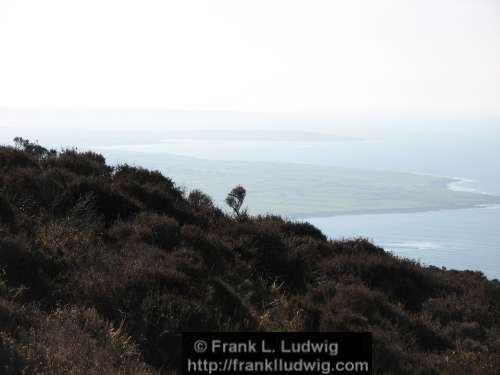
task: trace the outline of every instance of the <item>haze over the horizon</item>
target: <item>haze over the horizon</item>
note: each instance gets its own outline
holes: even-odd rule
[[[3,0],[0,5],[0,108],[75,109],[90,108],[233,111],[312,115],[348,115],[354,113],[410,116],[423,114],[453,117],[468,116],[475,117],[500,116],[500,2],[492,0],[468,1],[456,0],[430,1],[426,0],[360,1],[337,2],[327,1],[168,1],[89,0],[82,2],[63,0]]]

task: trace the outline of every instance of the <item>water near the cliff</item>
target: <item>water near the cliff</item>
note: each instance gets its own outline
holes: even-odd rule
[[[311,218],[307,220],[322,229],[324,233],[333,238],[346,237],[366,237],[378,245],[398,255],[419,260],[423,263],[431,265],[442,266],[452,269],[460,269],[481,270],[490,278],[500,278],[500,205],[480,208],[434,211],[429,212],[339,216],[335,217]]]

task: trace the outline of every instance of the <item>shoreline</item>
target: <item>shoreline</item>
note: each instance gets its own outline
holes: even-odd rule
[[[395,214],[402,214],[421,213],[439,211],[473,209],[490,209],[493,207],[500,207],[500,197],[498,197],[498,202],[494,203],[479,203],[472,205],[448,206],[430,207],[399,209],[390,209],[392,208],[384,209],[362,210],[357,210],[349,212],[331,212],[307,214],[281,215],[292,220],[300,220],[331,217],[350,216],[376,215]]]
[[[413,171],[411,172],[330,166],[306,163],[263,161],[221,160],[207,159],[167,152],[162,153],[134,150],[122,150],[109,147],[94,147],[89,148],[106,156],[106,158],[115,159],[111,164],[119,164],[130,159],[124,156],[129,156],[139,164],[144,164],[142,159],[151,157],[155,161],[160,160],[160,165],[151,166],[159,169],[166,175],[170,176],[178,181],[183,181],[182,177],[176,176],[172,171],[168,171],[169,167],[178,168],[178,162],[193,164],[200,170],[211,170],[212,162],[216,169],[222,167],[243,167],[265,165],[280,169],[284,167],[291,168],[295,167],[302,168],[310,168],[314,171],[318,169],[327,169],[331,168],[337,171],[355,171],[361,173],[389,173],[393,175],[404,175],[425,176],[435,178],[435,187],[455,193],[477,194],[477,198],[470,202],[442,202],[443,204],[424,205],[420,207],[398,208],[391,207],[367,209],[359,207],[339,212],[334,209],[321,212],[315,212],[313,206],[311,211],[306,206],[299,211],[291,210],[268,212],[256,210],[252,215],[258,215],[275,214],[292,219],[299,220],[310,218],[364,215],[408,213],[418,213],[436,211],[462,209],[479,208],[483,205],[491,205],[500,204],[500,196],[491,195],[471,189],[456,189],[457,185],[471,182],[472,180],[461,177],[455,177],[427,174]],[[183,185],[189,188],[193,185],[193,181],[185,181]],[[205,186],[204,191],[209,191]]]

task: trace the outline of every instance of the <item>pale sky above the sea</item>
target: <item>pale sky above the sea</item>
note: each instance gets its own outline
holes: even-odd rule
[[[364,1],[302,0],[203,1],[127,0],[0,0],[0,108],[105,109],[138,109],[235,111],[313,115],[385,114],[390,115],[435,114],[447,116],[500,116],[500,1],[494,0],[368,0]]]

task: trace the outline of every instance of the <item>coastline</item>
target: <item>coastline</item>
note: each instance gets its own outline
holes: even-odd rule
[[[360,210],[345,212],[331,212],[307,214],[282,215],[292,220],[299,220],[331,217],[352,216],[356,216],[386,214],[420,213],[426,212],[430,212],[452,210],[475,209],[489,209],[492,207],[500,207],[500,197],[498,197],[498,201],[490,204],[480,203],[472,205],[442,206],[417,208],[399,209],[384,209]]]
[[[216,204],[223,208],[226,189],[236,184],[242,184],[249,192],[246,203],[252,215],[275,214],[294,219],[356,215],[412,213],[473,208],[483,205],[500,204],[500,196],[486,194],[476,191],[464,191],[456,186],[471,181],[466,178],[432,175],[415,172],[388,171],[338,167],[296,163],[202,159],[190,156],[166,153],[162,154],[132,151],[101,150],[111,160],[112,164],[130,161],[158,170],[177,181],[188,190],[192,188],[199,188],[213,197]],[[386,194],[395,194],[378,207],[373,207],[380,193]],[[386,193],[392,189],[395,193]],[[398,191],[404,193],[398,197]]]
[[[461,188],[460,184],[468,184],[474,182],[474,180],[461,177],[450,177],[425,174],[414,172],[409,172],[418,175],[422,175],[445,179],[447,179],[446,186],[448,190],[455,192],[463,192],[476,194],[485,198],[491,198],[492,201],[487,203],[462,204],[448,205],[440,205],[417,208],[397,208],[356,210],[341,212],[328,212],[307,214],[301,213],[289,215],[285,216],[289,218],[301,220],[306,219],[346,216],[374,215],[383,214],[417,213],[450,210],[472,209],[476,208],[481,209],[488,209],[500,207],[500,196],[493,195],[479,191],[473,188]]]
[[[198,188],[208,193],[217,205],[224,209],[224,200],[227,188],[236,184],[243,184],[249,193],[247,203],[252,215],[278,214],[288,218],[300,220],[308,218],[359,215],[413,213],[474,208],[479,208],[484,205],[500,204],[500,196],[495,196],[459,186],[472,182],[471,179],[413,172],[341,167],[289,162],[222,160],[212,160],[166,152],[162,153],[134,150],[118,150],[108,147],[81,147],[102,153],[113,164],[129,163],[159,170],[179,183],[188,190],[192,188]],[[380,193],[385,195],[385,201],[375,208],[373,202],[378,201]],[[398,191],[404,193],[398,197]],[[414,179],[421,176],[423,180]],[[418,189],[423,189],[424,195]]]

